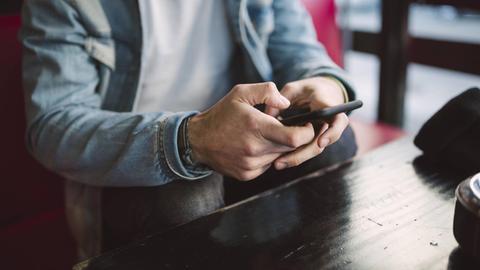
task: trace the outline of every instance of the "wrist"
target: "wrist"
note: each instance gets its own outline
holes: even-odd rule
[[[188,135],[187,130],[188,124],[190,117],[184,118],[180,125],[177,136],[178,150],[180,158],[184,166],[191,166],[194,164],[191,160],[190,153],[191,155],[191,149],[188,140]]]
[[[202,134],[204,133],[202,126],[203,126],[202,119],[203,118],[201,114],[189,118],[187,126],[187,140],[191,150],[191,157],[194,162],[202,164],[207,164],[203,154],[203,148],[205,144],[203,143]]]

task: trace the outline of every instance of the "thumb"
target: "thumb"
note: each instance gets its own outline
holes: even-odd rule
[[[252,84],[242,85],[238,91],[239,95],[238,97],[245,102],[253,106],[260,104],[264,104],[268,107],[271,107],[279,109],[285,109],[290,106],[290,102],[288,99],[281,95],[276,86],[273,82],[268,82],[264,83]]]

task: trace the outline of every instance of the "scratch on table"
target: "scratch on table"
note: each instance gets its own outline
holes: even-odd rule
[[[90,261],[91,260],[88,260],[81,262],[75,265],[74,265],[72,269],[75,270],[80,270],[87,269],[88,265],[89,267]]]
[[[282,260],[286,259],[290,257],[296,253],[301,250],[306,246],[304,245],[302,245],[300,246],[294,250],[285,255],[282,259]]]
[[[378,225],[378,226],[382,226],[384,225],[372,219],[367,217],[367,221],[368,220]]]

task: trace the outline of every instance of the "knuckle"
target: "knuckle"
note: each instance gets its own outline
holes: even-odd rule
[[[277,90],[275,83],[271,82],[267,82],[266,84],[265,82],[265,91],[270,94],[275,93]]]
[[[258,146],[257,146],[254,144],[246,144],[244,147],[244,154],[248,156],[254,156],[258,154],[259,150]]]
[[[297,147],[301,146],[301,140],[302,140],[301,136],[296,133],[292,133],[287,136],[287,142],[288,146],[295,148],[299,148]]]
[[[266,82],[265,85],[267,90],[271,91],[272,90],[276,90],[276,84],[272,82]]]
[[[293,92],[294,92],[295,88],[296,87],[294,82],[290,82],[290,83],[285,84],[282,90],[282,94],[287,95]]]
[[[233,93],[234,92],[237,93],[243,91],[244,87],[245,88],[243,84],[238,84],[236,85],[232,88]]]

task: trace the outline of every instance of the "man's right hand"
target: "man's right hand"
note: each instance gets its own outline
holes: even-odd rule
[[[314,129],[310,123],[300,127],[287,127],[274,117],[257,110],[254,106],[258,104],[262,104],[282,110],[288,108],[290,104],[289,100],[280,94],[274,83],[265,83],[237,85],[221,100],[208,110],[190,118],[188,126],[189,139],[195,161],[206,165],[222,174],[244,181],[252,180],[263,173],[271,166],[272,162],[283,154],[294,150],[303,145],[310,143],[315,138]]]

